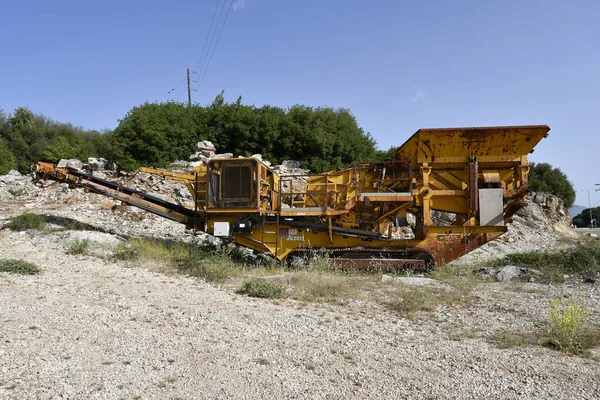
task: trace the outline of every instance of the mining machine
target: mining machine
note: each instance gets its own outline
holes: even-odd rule
[[[42,162],[33,165],[36,179],[43,181],[50,179],[65,182],[121,201],[184,224],[195,232],[204,232],[283,261],[308,256],[318,249],[328,252],[331,266],[342,268],[372,269],[407,268],[421,269],[443,265],[496,238],[506,231],[511,216],[518,210],[527,194],[529,168],[527,156],[550,129],[547,125],[532,126],[420,129],[398,148],[394,161],[355,163],[342,170],[300,176],[278,174],[257,158],[214,158],[186,173],[147,168],[139,170],[182,182],[190,192],[195,206],[188,208],[87,173]]]

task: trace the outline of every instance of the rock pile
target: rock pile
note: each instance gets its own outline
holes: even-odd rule
[[[577,240],[577,234],[572,228],[569,214],[562,200],[553,195],[540,193],[534,193],[526,198],[523,205],[513,217],[508,226],[508,231],[499,238],[484,245],[455,261],[461,263],[474,263],[504,256],[508,254],[537,251],[543,251],[566,247],[575,244]]]
[[[58,168],[70,168],[74,169],[79,170],[83,169],[83,164],[80,160],[76,159],[61,159],[56,166]]]
[[[263,159],[262,154],[254,154],[250,157],[256,159],[267,167],[272,168],[272,165],[270,161]],[[239,158],[242,158],[242,156],[239,156]]]
[[[311,171],[300,168],[300,162],[293,160],[284,160],[281,164],[273,167],[273,171],[280,176],[281,193],[291,192],[301,192],[306,190],[307,176]],[[287,200],[284,196],[283,201]]]
[[[539,275],[539,271],[531,269],[525,268],[520,267],[512,265],[507,265],[501,268],[488,267],[479,269],[473,272],[478,275],[483,279],[494,279],[497,281],[504,282],[513,280],[519,278],[525,277],[529,281],[534,283],[536,279],[535,276]]]
[[[110,165],[108,161],[109,160],[107,160],[103,158],[88,158],[87,164],[83,166],[90,171],[101,171],[106,169],[115,170],[116,170],[116,165]]]
[[[208,164],[209,160],[213,158],[232,158],[234,154],[230,153],[216,154],[216,149],[212,142],[207,140],[205,140],[197,143],[194,150],[195,152],[189,157],[189,161],[191,161],[192,167],[197,166],[199,161],[203,162],[204,164]]]
[[[0,175],[0,201],[11,200],[17,197],[31,193],[35,190],[31,182],[31,177],[27,175],[21,175],[17,170],[11,170],[7,175]]]

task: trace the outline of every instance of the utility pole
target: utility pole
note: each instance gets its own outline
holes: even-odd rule
[[[192,103],[191,96],[190,77],[190,70],[191,69],[187,68],[187,84],[188,102],[188,107],[191,107]]]
[[[588,200],[590,216],[590,228],[593,228],[593,216],[591,204],[590,194],[590,190],[587,190],[588,194]]]

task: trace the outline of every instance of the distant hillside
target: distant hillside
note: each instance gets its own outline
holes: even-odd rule
[[[587,208],[587,207],[579,205],[574,205],[568,210],[571,217],[572,218],[576,216],[582,212],[583,210]]]

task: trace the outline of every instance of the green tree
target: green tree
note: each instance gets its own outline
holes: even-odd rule
[[[56,163],[61,159],[80,158],[76,156],[78,156],[79,152],[78,143],[71,139],[66,136],[56,136],[53,140],[42,152],[44,160]]]
[[[550,193],[562,199],[566,207],[568,208],[572,206],[574,202],[576,194],[572,184],[564,173],[558,168],[553,168],[549,163],[543,163],[535,164],[533,162],[529,175],[529,189],[536,192]]]
[[[16,167],[16,158],[9,150],[4,140],[0,139],[0,175],[5,174]]]
[[[597,221],[600,219],[600,207],[596,207],[591,209],[591,214],[589,208],[585,209],[579,214],[572,219],[573,224],[578,227],[589,227],[591,223],[590,221],[594,219]]]
[[[390,161],[395,159],[397,150],[398,150],[398,146],[393,146],[386,150],[376,150],[374,160],[375,161],[383,162],[384,161]]]
[[[112,147],[114,151],[114,157],[121,167],[125,169],[134,169],[142,165],[158,167],[164,167],[176,159],[187,158],[193,149],[194,115],[194,108],[189,108],[180,103],[169,102],[160,104],[148,103],[133,108],[120,122],[114,132]]]
[[[28,172],[32,163],[39,161],[48,161],[55,162],[62,158],[78,158],[84,160],[89,157],[108,157],[102,153],[112,148],[110,142],[113,137],[109,134],[105,135],[99,132],[86,130],[80,127],[76,127],[69,123],[60,123],[42,115],[36,114],[24,107],[20,107],[7,117],[4,112],[0,112],[0,137],[4,151],[1,156],[3,165],[11,165],[22,173]],[[13,157],[7,155],[9,152]]]
[[[344,167],[352,162],[372,160],[375,155],[375,142],[369,133],[365,133],[349,110],[296,105],[286,110],[268,105],[258,108],[253,105],[243,105],[241,97],[232,103],[227,103],[222,92],[206,107],[196,105],[189,107],[181,103],[146,103],[133,109],[121,120],[112,137],[111,145],[116,162],[125,169],[134,169],[141,165],[165,166],[176,159],[186,159],[192,151],[195,143],[201,140],[211,140],[219,152],[229,152],[246,157],[256,153],[275,163],[288,159],[300,160],[302,166],[318,172]]]

